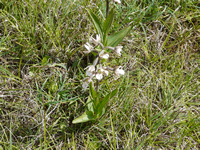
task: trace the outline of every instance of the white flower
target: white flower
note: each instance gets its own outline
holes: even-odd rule
[[[114,0],[114,2],[121,3],[121,1],[119,0]]]
[[[107,69],[106,71],[107,68],[106,67],[102,67],[101,63],[100,66],[99,64],[100,68],[99,66],[100,70],[103,74],[108,76],[109,73]]]
[[[121,56],[121,53],[123,46],[118,46],[114,47],[109,46],[105,47],[111,50],[113,50],[116,55]]]
[[[96,75],[96,79],[101,80],[103,78],[103,74],[98,72]]]
[[[88,51],[82,51],[87,54],[91,52],[93,48],[88,42],[85,44],[84,45],[87,50]]]
[[[125,72],[122,68],[122,66],[120,66],[116,68],[114,72],[114,78],[117,79],[121,76],[119,75],[124,75],[125,73]]]
[[[87,68],[86,74],[87,76],[91,76],[95,70],[95,66],[94,65],[90,65],[85,68],[86,70]]]
[[[88,86],[89,83],[87,82],[83,82],[82,87],[85,91],[86,90]]]
[[[121,1],[119,0],[112,0],[112,2],[115,1],[113,2],[121,3]]]
[[[109,72],[107,70],[103,69],[102,70],[103,74],[107,75],[108,77]]]
[[[99,53],[99,57],[102,59],[108,59],[109,58],[109,54],[104,54],[104,50],[103,50]]]
[[[89,76],[91,77],[86,77],[83,81],[83,82],[82,86],[84,90],[86,90],[90,82],[92,82],[92,79],[94,75]]]
[[[90,37],[89,41],[94,44],[97,45],[101,42],[101,38],[100,35],[96,35],[96,39],[95,39],[92,37]]]
[[[96,78],[99,80],[101,80],[103,78],[103,74],[108,75],[110,73],[106,70],[104,69],[106,68],[102,67],[101,63],[99,66],[99,68],[96,74]]]
[[[102,72],[103,74],[102,69],[102,65],[100,63],[98,70],[96,74],[96,79],[100,80],[104,77],[103,76]]]
[[[123,46],[116,46],[114,51],[116,55],[121,56],[121,53]]]
[[[115,74],[120,75],[124,75],[125,73],[123,69],[122,70],[122,66],[121,66],[117,67],[117,69],[115,70]]]

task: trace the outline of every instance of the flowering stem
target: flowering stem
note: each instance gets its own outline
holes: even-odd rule
[[[96,90],[98,93],[99,89],[99,80],[97,78],[96,86]],[[99,58],[97,64],[99,64],[100,66],[101,63]]]
[[[104,49],[104,45],[101,43],[98,44],[100,45],[102,49]]]
[[[99,89],[99,80],[97,78],[96,89],[97,93]]]
[[[109,0],[107,0],[106,5],[106,19],[109,13]]]

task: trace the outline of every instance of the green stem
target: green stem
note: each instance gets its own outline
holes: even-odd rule
[[[99,80],[97,78],[96,89],[97,93],[99,90]],[[99,57],[97,64],[100,65],[101,63],[100,59]]]
[[[99,80],[97,79],[96,91],[98,92],[99,88]]]

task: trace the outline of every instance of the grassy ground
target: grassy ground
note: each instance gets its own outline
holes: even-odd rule
[[[122,56],[118,63],[124,66],[126,75],[114,82],[111,78],[101,84],[101,90],[104,94],[116,87],[120,87],[117,96],[110,101],[108,113],[95,123],[72,124],[72,120],[83,113],[88,93],[83,91],[80,82],[85,77],[84,69],[92,60],[83,55],[84,45],[95,31],[87,16],[86,8],[90,8],[102,18],[105,13],[105,4],[103,0],[98,1],[54,0],[47,1],[43,0],[23,0],[15,1],[0,0],[0,149],[99,149],[200,149],[200,66],[200,2],[193,0],[168,1],[160,0],[151,1],[147,0],[134,1],[130,0],[122,0],[122,4],[117,6],[115,22],[112,28],[113,32],[132,24],[133,28],[121,44],[124,48]]]

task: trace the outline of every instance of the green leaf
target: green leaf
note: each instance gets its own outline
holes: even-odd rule
[[[99,33],[102,38],[103,36],[102,23],[100,21],[97,16],[93,13],[91,13],[93,12],[87,9],[88,14],[90,19],[92,22],[98,33],[98,35]]]
[[[91,82],[89,86],[90,90],[90,95],[92,100],[90,101],[92,101],[93,109],[94,110],[96,109],[99,102],[99,93],[94,90],[92,83]],[[93,112],[94,112],[95,111],[93,111]]]
[[[110,99],[117,93],[118,89],[113,90],[111,93],[110,93],[105,96],[98,105],[97,107],[98,109],[98,115],[101,116],[102,114],[102,112],[107,103],[108,103],[109,99]]]
[[[103,31],[104,33],[108,33],[108,32],[111,27],[114,17],[114,7],[110,12],[103,24]]]
[[[113,46],[114,47],[118,45],[129,32],[132,28],[132,26],[129,26],[125,28],[118,32],[113,34],[108,37],[108,44],[109,46]]]
[[[72,121],[73,124],[87,122],[95,119],[95,117],[93,117],[93,113],[91,111],[87,111],[85,112],[80,116]]]
[[[42,60],[41,65],[43,66],[47,64],[48,62],[49,57],[47,56],[45,56]]]
[[[95,101],[97,94],[93,87],[92,82],[90,82],[89,89],[90,89],[90,93],[93,99],[94,99]]]
[[[86,103],[88,110],[94,113],[94,107],[93,102],[89,96],[88,99]]]
[[[116,89],[112,91],[110,95],[110,99],[115,96],[118,91],[118,89]]]
[[[115,12],[114,14],[114,7],[110,12],[106,19],[103,23],[103,29],[104,35],[103,40],[104,44],[103,42],[104,46],[105,46],[107,42],[107,35],[110,29],[113,22]]]

